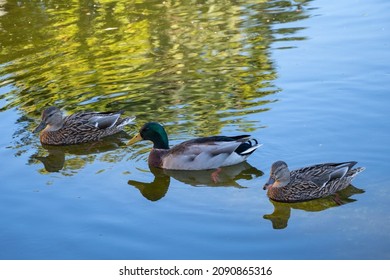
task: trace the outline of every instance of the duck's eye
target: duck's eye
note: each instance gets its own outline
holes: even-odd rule
[[[44,117],[45,121],[46,120],[53,116],[54,113],[51,113],[45,116]]]

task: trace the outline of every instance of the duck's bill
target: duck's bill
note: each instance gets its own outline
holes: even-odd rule
[[[263,190],[266,190],[273,186],[273,185],[275,182],[276,181],[272,178],[269,178],[268,182],[263,186]]]
[[[132,139],[128,141],[126,145],[131,145],[142,140],[142,138],[140,134],[137,134],[137,135],[132,138]]]
[[[33,132],[34,133],[36,133],[42,130],[46,127],[46,123],[43,121],[38,125],[39,126],[35,128]]]

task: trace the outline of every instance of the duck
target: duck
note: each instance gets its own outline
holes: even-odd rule
[[[277,161],[272,164],[269,179],[262,189],[267,190],[267,196],[274,201],[285,202],[295,202],[311,200],[329,196],[347,187],[355,177],[356,175],[366,169],[364,167],[352,168],[358,163],[354,161],[335,163],[322,163],[290,171],[285,161]]]
[[[122,131],[124,126],[132,123],[135,117],[128,117],[120,118],[124,111],[112,112],[78,112],[64,117],[61,110],[53,105],[43,110],[40,124],[35,128],[34,133],[40,132],[40,143],[47,145],[68,145],[85,143],[89,142],[98,141],[102,138]]]
[[[170,148],[167,134],[164,128],[160,123],[154,122],[148,122],[141,127],[138,134],[133,137],[126,145],[131,145],[139,141],[145,140],[149,140],[153,142],[153,147],[149,154],[148,161],[149,166],[170,170],[201,170],[218,169],[221,167],[233,165],[240,163],[246,160],[255,150],[261,146],[256,139],[251,138],[250,135],[226,136],[216,136],[202,137],[189,140],[176,145]]]

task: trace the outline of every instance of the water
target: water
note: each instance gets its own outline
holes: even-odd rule
[[[390,126],[388,110],[390,81],[389,52],[390,43],[389,18],[390,4],[386,0],[366,1],[348,0],[338,4],[327,1],[240,1],[219,3],[198,1],[191,2],[127,1],[4,1],[0,2],[0,150],[1,156],[0,237],[0,259],[390,259],[389,173],[389,136]],[[164,123],[172,144],[201,135],[250,133],[264,145],[251,156],[246,163],[224,169],[217,184],[210,180],[210,171],[183,173],[149,169],[147,159],[151,144],[146,141],[128,148],[124,144],[143,123],[152,120]],[[353,185],[338,195],[344,204],[338,205],[332,197],[304,203],[288,204],[271,202],[262,189],[273,161],[283,159],[293,168],[320,162],[355,160],[367,169],[354,180]],[[43,147],[32,131],[39,122],[42,107],[55,105],[70,113],[80,110],[126,110],[127,114],[137,116],[136,124],[122,133],[98,143],[65,147]]]

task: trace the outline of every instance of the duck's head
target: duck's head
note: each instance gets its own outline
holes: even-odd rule
[[[34,133],[38,132],[42,130],[43,130],[47,125],[49,130],[57,130],[61,128],[62,127],[63,117],[62,112],[58,108],[54,106],[51,106],[47,108],[42,112],[42,119],[40,124],[35,128]]]
[[[139,131],[139,133],[130,140],[127,144],[127,145],[131,145],[139,141],[144,140],[149,140],[153,142],[154,146],[154,148],[161,149],[169,149],[168,137],[164,128],[162,125],[156,122],[149,122],[145,124],[144,124]]]
[[[284,161],[278,161],[273,163],[271,168],[269,180],[267,182],[262,189],[266,190],[272,187],[274,188],[278,188],[286,186],[290,181],[290,172],[287,165]]]

